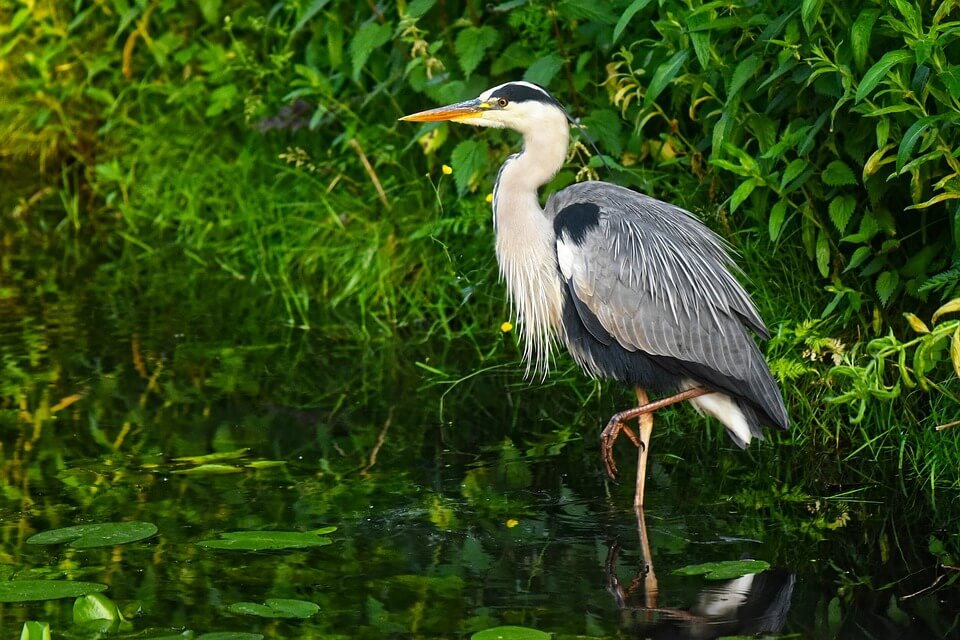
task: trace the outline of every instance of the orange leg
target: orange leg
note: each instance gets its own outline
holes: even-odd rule
[[[704,387],[697,387],[683,391],[672,396],[650,403],[647,394],[643,388],[636,387],[639,406],[613,415],[601,434],[601,453],[606,472],[611,479],[616,479],[617,469],[612,450],[614,443],[622,431],[638,448],[638,465],[635,492],[634,506],[638,508],[643,506],[643,499],[648,449],[653,426],[653,412],[661,408],[712,392]],[[639,418],[639,437],[624,422],[634,418]]]

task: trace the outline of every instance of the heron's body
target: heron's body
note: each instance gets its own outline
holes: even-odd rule
[[[750,333],[769,335],[751,300],[730,271],[735,269],[725,242],[685,210],[619,186],[597,181],[574,184],[550,196],[542,209],[537,191],[563,167],[569,142],[569,125],[563,108],[543,88],[521,81],[493,87],[475,100],[406,117],[412,120],[452,120],[464,123],[516,129],[524,136],[524,150],[509,157],[501,168],[494,188],[493,209],[497,257],[519,325],[529,371],[547,373],[553,342],[560,340],[585,372],[595,377],[612,378],[634,386],[645,405],[645,389],[690,391],[691,403],[701,412],[718,418],[738,445],[744,448],[753,437],[762,438],[761,424],[786,429],[788,421],[780,391]],[[649,419],[641,455],[641,476],[653,417]],[[642,477],[638,479],[637,504],[642,504]]]

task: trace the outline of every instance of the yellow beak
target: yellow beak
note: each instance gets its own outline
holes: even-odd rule
[[[399,119],[405,121],[428,122],[451,121],[458,122],[469,119],[479,117],[490,108],[488,104],[478,99],[475,99],[404,116]]]

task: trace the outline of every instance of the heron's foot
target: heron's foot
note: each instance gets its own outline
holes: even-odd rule
[[[625,422],[623,412],[614,415],[601,433],[601,454],[606,473],[611,480],[616,480],[617,474],[617,466],[613,454],[613,445],[622,432],[639,448],[645,446]]]

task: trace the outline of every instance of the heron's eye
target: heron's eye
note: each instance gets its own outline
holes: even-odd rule
[[[504,108],[508,105],[508,100],[502,97],[497,100],[497,105],[498,103],[499,107]]]

